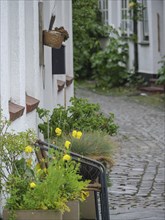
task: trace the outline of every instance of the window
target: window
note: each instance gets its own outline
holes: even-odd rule
[[[108,24],[108,0],[99,0],[99,8],[102,14],[102,20],[104,24]]]
[[[121,3],[121,29],[124,35],[129,35],[133,33],[133,20],[131,19],[133,16],[133,10],[129,10],[129,0],[122,0]]]
[[[144,41],[149,41],[149,36],[148,21],[148,13],[147,4],[147,0],[142,0],[143,9],[142,24],[143,38]]]

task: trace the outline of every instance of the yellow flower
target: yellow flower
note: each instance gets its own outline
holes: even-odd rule
[[[66,154],[63,156],[63,160],[66,161],[70,161],[71,160],[71,156],[67,154]]]
[[[24,152],[27,153],[32,153],[33,149],[32,147],[28,145],[28,146],[25,147]]]
[[[27,165],[30,167],[31,167],[32,163],[32,159],[30,158],[26,160]]]
[[[77,139],[80,139],[82,135],[82,133],[83,132],[79,131],[77,133]]]
[[[37,169],[37,173],[40,173],[41,171],[41,169]]]
[[[71,142],[69,141],[65,141],[65,148],[68,149],[69,149],[69,148],[71,144]]]
[[[34,189],[36,186],[37,185],[33,182],[30,183],[30,188]]]
[[[136,5],[135,2],[130,2],[128,6],[130,8],[132,8]]]
[[[82,135],[82,132],[80,131],[73,130],[72,135],[74,138],[80,139]]]
[[[62,131],[61,129],[57,127],[55,130],[56,135],[59,136],[61,135]]]
[[[72,131],[72,135],[75,139],[77,135],[77,131],[75,130]]]
[[[81,200],[84,201],[85,201],[88,196],[89,196],[89,192],[87,191],[82,191],[81,194]]]

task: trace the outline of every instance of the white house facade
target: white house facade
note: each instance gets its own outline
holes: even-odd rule
[[[38,121],[36,110],[37,106],[51,110],[59,104],[66,106],[68,106],[70,98],[73,96],[73,53],[72,30],[72,0],[67,1],[63,0],[58,1],[56,0],[34,0],[28,1],[24,0],[18,1],[4,0],[6,1],[0,1],[0,106],[3,111],[3,115],[12,120],[11,128],[17,131],[22,131],[28,128],[32,128],[38,131],[37,127]],[[55,20],[53,28],[63,26],[69,34],[69,38],[63,44],[63,60],[60,62],[65,70],[62,74],[58,71],[52,72],[54,71],[52,66],[54,61],[52,57],[52,48],[43,44],[43,30],[48,30],[50,21],[52,15],[55,15]],[[56,51],[58,55],[60,51]]]
[[[12,121],[10,128],[16,131],[24,131],[30,128],[35,130],[38,135],[38,126],[39,120],[36,111],[37,106],[51,110],[59,104],[68,107],[70,98],[73,96],[73,53],[72,30],[72,0],[67,1],[63,0],[58,1],[54,0],[33,0],[29,1],[23,0],[17,0],[13,1],[9,0],[0,1],[0,107],[4,116]],[[43,30],[48,30],[50,21],[52,15],[55,16],[54,28],[63,26],[69,34],[69,38],[60,49],[56,49],[56,55],[55,59],[58,61],[58,55],[63,47],[62,60],[60,63],[63,69],[66,69],[62,73],[55,70],[53,68],[52,48],[43,44]],[[3,203],[2,198],[0,198],[0,217],[1,215]]]
[[[157,74],[158,70],[160,66],[159,62],[165,54],[165,0],[138,0],[136,1],[144,6],[143,11],[141,15],[141,19],[139,19],[137,23],[138,35],[138,47],[137,45],[138,51],[138,72],[143,73],[149,76],[153,76],[153,75]],[[116,29],[121,28],[126,34],[129,38],[133,33],[133,20],[129,19],[128,12],[130,8],[130,3],[135,1],[133,0],[99,0],[101,9],[103,16],[103,21],[108,24],[113,25]],[[135,61],[133,43],[129,40],[129,58],[130,56],[129,64],[129,68],[133,70]]]

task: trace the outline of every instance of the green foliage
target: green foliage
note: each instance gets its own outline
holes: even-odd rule
[[[40,123],[39,126],[40,131],[43,133],[45,138],[48,138],[48,129],[49,131],[49,137],[55,137],[55,130],[58,126],[64,133],[68,133],[73,130],[76,129],[83,131],[93,131],[97,130],[100,131],[104,131],[111,135],[115,134],[117,131],[118,126],[114,123],[114,114],[110,113],[107,117],[102,113],[100,112],[100,108],[99,104],[89,103],[87,99],[72,97],[70,101],[71,102],[71,106],[70,107],[69,105],[67,109],[59,105],[56,109],[55,107],[50,117],[49,121],[43,119],[43,123]],[[41,119],[41,114],[46,110],[38,108],[37,110],[38,114]]]
[[[62,143],[66,140],[68,140],[72,143],[71,144],[70,150],[74,152],[80,154],[84,156],[91,157],[105,162],[106,161],[111,167],[112,163],[112,158],[111,160],[112,153],[115,148],[117,145],[117,143],[113,141],[112,140],[108,134],[103,132],[97,131],[94,131],[90,132],[83,132],[82,137],[79,139],[75,138],[71,135],[70,134],[66,135],[66,134],[61,136],[60,138],[53,138],[53,140],[51,141],[55,142],[56,145],[62,146]]]
[[[109,38],[109,43],[107,47],[103,50],[101,50],[93,55],[91,58],[91,61],[94,74],[94,78],[96,82],[97,87],[104,87],[109,88],[122,85],[127,82],[128,73],[127,69],[128,53],[128,45],[126,41],[120,36],[119,32],[112,28],[111,29],[111,34]]]
[[[159,70],[158,71],[158,75],[157,84],[165,85],[165,56],[163,56],[162,60],[158,63],[161,63],[162,64]]]
[[[82,191],[87,185],[90,181],[82,181],[82,177],[78,173],[79,168],[79,164],[72,160],[67,162],[63,161],[62,154],[56,151],[52,150],[48,153],[54,157],[49,160],[49,165],[46,171],[44,170],[38,170],[36,174],[37,177],[36,186],[33,190],[29,189],[23,197],[20,209],[50,209],[59,210],[62,212],[69,209],[66,204],[67,200],[82,199],[81,195]]]
[[[108,26],[103,25],[101,21],[101,14],[99,10],[98,9],[98,0],[89,0],[91,1],[83,0],[73,0],[73,31],[74,53],[74,64],[75,76],[81,78],[91,77],[91,64],[90,57],[100,49],[99,37],[107,37],[109,34]]]
[[[143,16],[143,12],[145,8],[143,4],[144,3],[141,3],[136,0],[130,0],[129,3],[128,8],[129,6],[129,11],[128,11],[129,13],[127,17],[125,17],[135,21],[142,21]]]
[[[82,180],[82,176],[78,174],[80,165],[71,159],[69,155],[69,151],[59,152],[51,149],[48,153],[48,157],[43,162],[48,164],[48,168],[42,169],[40,164],[36,164],[37,159],[36,154],[37,148],[33,145],[36,141],[36,136],[34,132],[30,130],[23,132],[8,131],[9,126],[9,122],[3,118],[1,113],[0,124],[0,154],[1,158],[0,169],[0,190],[6,201],[6,206],[10,211],[10,219],[14,220],[14,210],[21,210],[28,209],[32,210],[37,209],[51,209],[63,211],[68,210],[66,203],[70,200],[74,199],[84,201],[87,195],[84,190],[90,182],[88,180],[84,181]],[[42,118],[50,112],[45,111],[40,113]],[[66,154],[69,159],[65,159]]]

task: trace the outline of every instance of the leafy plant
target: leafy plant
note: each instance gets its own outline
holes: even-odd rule
[[[56,150],[50,149],[48,152],[48,157],[42,159],[37,163],[36,153],[40,150],[33,145],[36,141],[36,135],[31,129],[24,132],[20,132],[8,131],[9,126],[9,122],[1,116],[0,125],[0,153],[1,157],[0,170],[0,190],[6,200],[6,205],[4,206],[11,211],[10,215],[10,219],[14,220],[14,210],[21,210],[28,209],[33,210],[44,209],[54,209],[63,212],[68,209],[67,202],[74,199],[83,201],[88,194],[83,190],[88,186],[89,180],[83,181],[82,176],[78,174],[80,165],[73,160],[69,154],[69,150],[59,152]],[[41,164],[42,163],[48,164],[48,168],[42,169]],[[61,135],[61,129],[56,129],[57,135]]]
[[[84,0],[74,0],[73,3],[73,31],[74,53],[74,66],[75,74],[76,78],[82,78],[91,77],[92,73],[92,71],[90,57],[94,54],[99,50],[100,50],[100,44],[98,39],[101,37],[105,37],[109,36],[109,33],[108,26],[102,24],[101,19],[101,13],[98,8],[98,0],[92,0],[88,1]]]
[[[162,60],[158,62],[162,64],[159,70],[158,71],[158,75],[157,84],[165,85],[165,56],[163,56]]]
[[[128,53],[128,45],[126,41],[121,37],[118,31],[111,27],[111,33],[108,46],[103,50],[101,50],[96,53],[91,57],[91,61],[94,74],[93,78],[97,81],[96,82],[97,87],[103,87],[110,88],[115,86],[119,86],[125,84],[127,81],[128,73],[127,69]]]
[[[117,145],[117,143],[113,141],[112,140],[108,134],[103,132],[97,131],[93,131],[89,132],[83,132],[83,133],[80,139],[72,137],[74,136],[70,134],[66,135],[66,134],[61,136],[61,138],[57,138],[57,137],[52,140],[57,146],[62,146],[62,142],[63,144],[65,140],[69,140],[71,143],[70,149],[74,152],[94,159],[99,160],[111,166],[113,165],[112,154],[113,151]]]
[[[114,114],[110,113],[107,117],[100,111],[100,107],[98,104],[90,103],[89,103],[87,99],[72,97],[70,100],[71,104],[71,106],[70,106],[66,109],[62,106],[59,105],[58,107],[54,109],[51,116],[49,112],[49,116],[47,110],[42,109],[38,108],[37,111],[39,116],[42,120],[43,122],[39,124],[39,128],[42,133],[43,133],[45,138],[48,138],[48,132],[47,132],[49,129],[49,137],[54,137],[55,135],[55,129],[58,127],[63,130],[64,133],[68,133],[74,129],[78,129],[84,132],[85,131],[93,131],[95,130],[102,131],[106,132],[111,135],[115,134],[117,131],[118,126],[114,123]],[[48,117],[49,117],[49,118],[48,122],[47,119]]]

